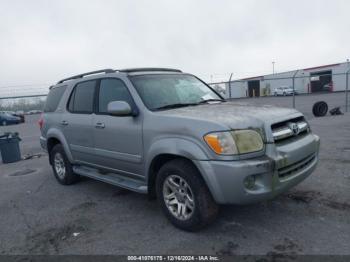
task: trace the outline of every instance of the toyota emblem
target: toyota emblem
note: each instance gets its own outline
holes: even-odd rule
[[[289,127],[292,131],[294,136],[297,136],[299,133],[300,132],[298,124],[294,123],[290,123],[289,126]]]

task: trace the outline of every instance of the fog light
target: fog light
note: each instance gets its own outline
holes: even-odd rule
[[[247,189],[251,190],[255,188],[255,184],[256,180],[254,175],[253,175],[246,177],[244,180],[244,185]]]

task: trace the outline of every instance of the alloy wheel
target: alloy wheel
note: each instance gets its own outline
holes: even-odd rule
[[[65,163],[63,157],[60,153],[56,153],[54,157],[54,167],[58,177],[61,179],[63,179],[65,178],[66,170]]]
[[[166,205],[168,209],[171,213],[174,216],[178,219],[182,220],[186,220],[190,218],[193,214],[195,209],[195,204],[192,190],[189,185],[182,177],[175,175],[169,175],[165,180],[163,186],[163,197]]]

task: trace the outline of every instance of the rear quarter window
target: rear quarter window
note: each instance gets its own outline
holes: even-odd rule
[[[51,89],[46,100],[45,106],[44,108],[44,112],[54,112],[57,108],[60,101],[67,87],[68,86],[59,86],[61,87],[56,87]]]

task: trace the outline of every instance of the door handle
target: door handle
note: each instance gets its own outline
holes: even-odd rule
[[[97,128],[101,128],[101,129],[105,128],[105,124],[101,123],[96,123],[95,127]]]
[[[68,125],[68,122],[64,120],[60,123],[65,126]]]

